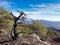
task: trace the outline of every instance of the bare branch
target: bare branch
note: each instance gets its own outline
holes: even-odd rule
[[[10,13],[10,16],[11,14],[14,18],[16,17],[12,14],[12,10]]]

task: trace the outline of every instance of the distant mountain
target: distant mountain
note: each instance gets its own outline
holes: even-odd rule
[[[51,21],[43,20],[39,20],[39,22],[40,22],[46,26],[47,27],[53,27],[59,29],[60,29],[60,21]]]
[[[60,21],[52,21],[42,20],[38,20],[39,22],[43,24],[47,27],[53,27],[57,29],[60,29]],[[34,23],[32,22],[36,20],[31,21],[33,20],[25,20],[26,21],[24,22],[29,24]],[[20,22],[20,21],[19,20],[19,22]]]
[[[24,24],[30,24],[34,22],[31,20],[26,20],[22,22],[26,23]],[[19,20],[16,22],[19,23],[23,21]]]
[[[52,30],[60,33],[60,30],[52,27],[48,27],[49,30]]]

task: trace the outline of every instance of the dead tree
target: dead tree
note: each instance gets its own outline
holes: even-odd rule
[[[13,16],[13,19],[14,19],[14,23],[12,28],[12,31],[11,31],[11,36],[13,40],[16,40],[18,38],[18,33],[16,32],[17,22],[18,20],[21,20],[24,21],[24,16],[26,16],[26,14],[24,12],[16,11],[21,14],[17,17],[12,14],[12,12],[9,13]],[[22,22],[20,22],[20,25]],[[25,15],[23,16],[23,15]],[[22,18],[21,17],[22,17]]]

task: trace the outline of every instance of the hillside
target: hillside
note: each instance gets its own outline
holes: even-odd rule
[[[5,10],[4,8],[0,8],[0,13],[1,11],[0,16],[0,28],[3,28],[1,27],[5,28],[4,27],[7,28],[7,30],[11,30],[13,23],[13,18],[10,14],[9,11]],[[2,13],[4,14],[1,14]]]
[[[20,31],[21,32],[21,31],[25,31],[27,34],[31,32],[34,32],[35,31],[35,33],[41,33],[42,35],[45,35],[47,33],[47,28],[42,24],[37,21],[35,21],[35,23],[32,23],[32,24],[23,24],[22,26],[19,23],[17,27],[17,31]],[[2,8],[0,8],[0,12],[2,12],[3,14],[1,14],[2,17],[0,17],[0,27],[4,26],[7,27],[8,32],[10,30],[11,31],[12,27],[14,21],[13,21],[13,17],[10,15],[9,11],[6,10]],[[43,33],[44,31],[45,33]],[[6,14],[6,17],[5,14]],[[29,32],[29,31],[31,31]],[[2,15],[3,15],[3,16]],[[2,17],[3,17],[3,18]],[[26,31],[27,31],[27,32]]]
[[[53,36],[55,37],[56,36],[58,37],[58,34],[55,33],[54,31],[51,31],[50,27],[48,30],[46,27],[43,23],[39,22],[38,20],[34,20],[34,23],[31,21],[31,22],[29,22],[30,20],[27,20],[28,23],[25,24],[25,23],[20,24],[18,22],[16,30],[18,34],[20,32],[20,35],[19,38],[17,39],[17,42],[20,41],[20,38],[22,39],[21,41],[23,42],[25,42],[24,44],[21,44],[21,45],[24,45],[25,43],[28,43],[29,42],[29,44],[26,45],[29,45],[31,41],[31,43],[33,42],[33,44],[32,45],[34,44],[34,45],[37,45],[37,44],[40,45],[41,42],[41,45],[47,45],[44,42],[48,43],[48,42],[50,42],[49,44],[52,43],[52,42],[49,41],[52,41],[53,40],[54,43],[54,41],[53,38],[50,37],[53,37]],[[11,33],[12,30],[12,27],[14,23],[14,21],[13,21],[13,17],[11,16],[10,12],[2,8],[0,8],[0,31],[2,30],[4,30],[4,32],[7,31],[7,34],[6,35],[4,34],[3,36],[0,35],[0,39],[3,42],[3,41],[10,40],[10,42],[9,43],[12,43],[13,42],[13,44],[15,44],[16,40],[12,40],[10,33]],[[38,40],[36,39],[36,36],[39,36],[37,37],[38,38]],[[21,35],[24,35],[22,37],[20,37]],[[32,37],[28,37],[32,35]],[[25,38],[27,42],[25,42]],[[52,30],[55,30],[55,29],[52,29]],[[35,37],[33,37],[34,35]],[[40,40],[40,42],[38,40]],[[7,39],[4,38],[7,38]],[[45,22],[45,23],[47,23]],[[1,32],[0,33],[1,34]],[[10,38],[9,37],[10,36]],[[4,37],[2,38],[2,37]],[[2,40],[2,39],[4,39]],[[29,39],[27,40],[27,39]],[[50,39],[52,39],[50,40]],[[2,43],[0,42],[0,43]],[[19,43],[20,44],[20,42]],[[5,37],[6,36],[6,37]],[[8,36],[8,37],[7,37]],[[32,37],[33,37],[33,38]],[[39,37],[39,38],[38,37]],[[50,38],[50,39],[49,38]],[[60,39],[60,38],[59,38]],[[10,39],[11,39],[11,40]],[[30,40],[31,39],[31,40]],[[47,42],[46,41],[47,41]],[[39,43],[38,42],[39,42]]]

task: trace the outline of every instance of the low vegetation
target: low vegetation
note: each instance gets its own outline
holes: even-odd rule
[[[22,34],[27,35],[33,33],[41,34],[42,35],[46,35],[48,30],[47,29],[44,25],[37,21],[33,22],[35,23],[29,24],[18,24],[17,29],[16,28],[17,32],[21,32]],[[0,14],[0,27],[4,27],[3,26],[7,27],[8,32],[10,32],[12,29],[13,24],[14,20],[13,22],[13,17],[8,13],[10,12],[4,9],[5,8],[0,8],[0,13],[4,13],[2,14]]]
[[[18,24],[17,29],[16,27],[16,31],[22,33],[24,35],[28,35],[32,33],[36,33],[36,34],[45,36],[48,35],[50,37],[52,37],[56,35],[56,34],[53,30],[52,32],[53,28],[52,30],[48,28],[48,29],[42,24],[38,21],[36,20],[35,19],[34,23],[28,24]],[[12,29],[13,23],[14,23],[12,15],[9,13],[10,12],[3,8],[0,8],[0,27],[5,27],[9,33]]]

